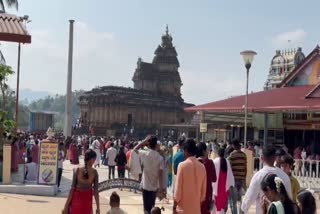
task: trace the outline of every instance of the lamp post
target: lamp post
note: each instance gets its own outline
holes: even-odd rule
[[[248,106],[248,89],[249,75],[249,71],[251,67],[252,62],[254,58],[254,57],[257,53],[251,50],[247,50],[240,53],[240,54],[243,58],[245,64],[246,72],[246,87],[245,104],[245,111],[244,128],[244,147],[247,148],[247,124]]]

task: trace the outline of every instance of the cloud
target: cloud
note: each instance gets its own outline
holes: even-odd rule
[[[21,65],[20,88],[29,88],[34,90],[47,91],[57,93],[65,93],[66,87],[67,68],[68,46],[68,28],[62,31],[54,28],[42,29],[32,29],[31,25],[29,30],[32,36],[32,44],[22,45],[21,60]],[[117,55],[116,40],[114,33],[110,32],[100,32],[93,29],[84,22],[76,22],[74,29],[74,47],[73,70],[73,89],[90,89],[97,85],[105,85],[105,67],[112,64]],[[1,43],[0,47],[6,59],[7,64],[11,66],[16,70],[17,60],[17,44],[13,43]],[[9,79],[9,83],[12,88],[16,89],[16,74]]]
[[[198,73],[197,77],[195,79],[195,72],[193,71],[184,70],[183,72],[184,73],[180,72],[183,83],[182,92],[183,99],[187,102],[194,101],[194,104],[202,104],[214,101],[216,100],[225,99],[232,96],[242,95],[245,91],[245,81],[239,81],[239,79],[243,79],[244,77],[237,75],[231,75],[227,76],[222,74],[210,72],[205,72],[201,74]]]
[[[284,32],[277,35],[272,39],[273,44],[277,46],[277,47],[281,46],[283,47],[290,46],[290,44],[299,45],[301,45],[304,41],[307,35],[307,33],[302,29],[295,29],[297,30],[286,32]]]

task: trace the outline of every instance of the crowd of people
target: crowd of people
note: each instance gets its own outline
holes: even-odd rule
[[[283,148],[278,149],[271,145],[266,145],[262,148],[253,148],[259,155],[259,165],[263,165],[253,176],[249,185],[247,185],[247,155],[243,151],[243,147],[237,139],[227,144],[214,142],[210,143],[197,142],[193,139],[180,138],[178,142],[164,141],[160,142],[156,136],[149,136],[141,141],[132,141],[124,139],[78,136],[65,138],[59,137],[55,139],[59,143],[58,186],[60,186],[63,169],[63,162],[67,160],[74,165],[78,165],[80,155],[84,160],[84,166],[75,169],[70,193],[64,209],[64,213],[90,213],[92,209],[92,194],[95,198],[97,206],[97,213],[100,213],[100,208],[98,189],[98,173],[96,169],[103,165],[108,167],[108,179],[123,178],[127,177],[141,182],[143,205],[144,213],[161,213],[161,209],[155,206],[156,199],[168,200],[167,189],[173,190],[173,213],[198,214],[225,213],[229,208],[232,214],[241,213],[247,213],[252,205],[255,204],[257,214],[267,213],[274,214],[290,213],[295,214],[316,213],[316,205],[315,200],[311,192],[307,190],[301,190],[298,180],[291,174],[295,163],[293,157]],[[12,170],[15,171],[21,157],[27,156],[27,167],[26,178],[31,180],[36,178],[36,172],[39,155],[39,144],[42,140],[42,136],[31,136],[13,140],[12,146],[13,157],[19,157],[12,161]],[[110,197],[111,210],[107,213],[125,213],[120,207],[120,198],[115,191]],[[21,152],[20,146],[25,148],[25,152]],[[297,149],[293,156],[297,156]],[[253,158],[257,157],[253,153]]]

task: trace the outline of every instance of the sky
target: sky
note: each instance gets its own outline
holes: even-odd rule
[[[271,60],[277,49],[294,48],[301,46],[306,55],[310,53],[320,41],[320,29],[317,17],[320,1],[310,0],[307,5],[304,1],[284,0],[280,1],[272,0],[267,1],[245,0],[240,1],[198,0],[123,0],[119,1],[105,0],[57,0],[53,1],[35,0],[19,0],[19,11],[12,9],[7,11],[21,16],[28,14],[31,21],[27,27],[32,37],[32,44],[22,45],[20,88],[53,93],[65,94],[66,89],[69,19],[75,19],[73,74],[73,90],[80,89],[89,90],[97,86],[114,85],[120,86],[133,87],[132,77],[139,57],[148,62],[152,61],[156,47],[160,44],[167,23],[181,64],[179,70],[183,84],[182,89],[182,96],[187,103],[201,104],[245,93],[245,68],[239,52],[247,49],[257,51],[257,55],[250,70],[249,91],[258,91],[262,89],[267,77]],[[7,64],[16,69],[17,59],[17,44],[11,43],[1,43],[0,48],[6,58]],[[16,87],[16,75],[9,78],[9,83],[12,88]]]

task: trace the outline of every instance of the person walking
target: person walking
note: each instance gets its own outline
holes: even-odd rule
[[[64,208],[62,212],[64,214],[92,214],[92,196],[94,195],[95,200],[97,209],[96,210],[96,214],[100,214],[100,207],[98,187],[98,172],[92,167],[95,162],[97,156],[94,150],[90,149],[85,152],[84,158],[84,166],[78,168],[74,170],[72,182],[72,186],[70,191]]]
[[[208,158],[209,154],[208,153],[207,147],[205,143],[200,143],[198,144],[197,145],[197,156],[199,161],[205,166],[207,178],[206,192],[206,196],[205,201],[202,202],[201,207],[201,214],[210,214],[210,213],[213,209],[213,204],[212,195],[213,193],[212,184],[216,182],[217,179],[216,174],[215,166],[212,160]]]
[[[72,165],[78,165],[79,163],[78,149],[77,146],[76,142],[73,138],[69,148],[69,159]]]
[[[188,139],[185,143],[183,150],[185,161],[181,162],[178,167],[176,180],[175,185],[174,199],[173,212],[174,214],[178,213],[191,214],[201,214],[201,204],[206,198],[207,178],[205,166],[197,160],[195,156],[197,152],[196,142],[192,139]]]
[[[125,176],[125,167],[127,163],[126,154],[124,152],[124,148],[125,147],[121,146],[117,155],[116,156],[115,161],[117,166],[118,174],[118,178],[124,178]]]
[[[97,156],[95,164],[95,167],[98,167],[96,166],[100,167],[101,155],[101,138],[99,137],[97,137],[97,139],[93,141],[92,146],[93,150],[96,152]]]
[[[234,150],[230,155],[228,159],[234,176],[235,182],[235,183],[234,187],[230,188],[230,198],[229,196],[231,210],[232,214],[237,214],[238,212],[237,202],[241,202],[242,195],[244,191],[246,186],[247,164],[247,158],[245,153],[241,151],[241,147],[240,142],[236,139],[231,142],[234,149]]]
[[[62,143],[59,144],[58,159],[58,180],[57,184],[59,193],[60,191],[60,185],[62,177],[63,169],[63,163],[65,159],[65,155],[63,150],[64,146],[64,144]]]
[[[150,214],[152,209],[155,204],[157,193],[158,193],[159,200],[163,198],[161,190],[163,189],[163,171],[162,158],[160,154],[156,151],[157,143],[157,138],[154,136],[147,136],[143,141],[134,147],[134,152],[139,153],[143,167],[142,177],[141,184],[143,198],[144,214]],[[141,149],[147,147],[146,151]]]
[[[116,178],[115,177],[115,168],[116,164],[115,160],[117,155],[117,151],[114,147],[114,143],[112,143],[111,142],[110,147],[107,151],[106,155],[107,163],[109,171],[109,179],[111,179],[111,175],[112,175],[112,179]]]
[[[227,206],[230,188],[234,186],[234,178],[230,164],[228,160],[224,157],[225,153],[225,149],[221,148],[220,148],[218,152],[219,157],[215,158],[213,162],[214,162],[215,168],[216,170],[217,180],[213,185],[213,195],[215,203],[215,213],[218,214],[222,213],[221,214],[225,213],[225,209]]]
[[[37,139],[35,142],[35,145],[32,146],[31,152],[32,162],[37,163],[35,164],[39,164],[39,142]]]
[[[283,180],[276,175],[274,174],[267,174],[263,179],[261,183],[261,188],[264,194],[264,195],[261,201],[261,205],[262,213],[265,214],[300,214],[300,211],[298,206],[291,199],[288,195],[288,194],[284,185]]]
[[[250,207],[253,203],[256,203],[256,214],[262,214],[262,210],[260,204],[261,198],[262,200],[263,193],[261,190],[260,185],[262,181],[267,174],[275,174],[282,179],[288,195],[291,199],[292,197],[291,183],[288,175],[285,173],[279,168],[274,166],[275,161],[276,157],[276,150],[274,146],[272,145],[265,145],[262,151],[262,160],[264,163],[264,167],[256,173],[254,175],[251,180],[250,184],[242,201],[241,208],[243,212],[247,213]]]

